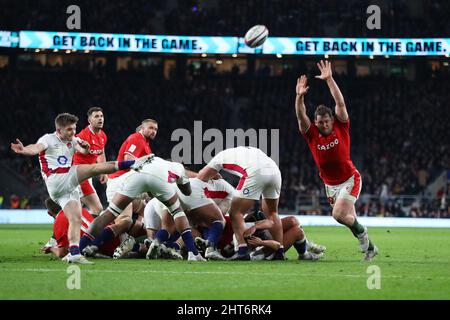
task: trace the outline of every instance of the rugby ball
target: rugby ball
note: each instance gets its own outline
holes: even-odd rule
[[[263,25],[255,25],[247,31],[244,38],[245,44],[251,48],[255,48],[260,46],[264,43],[267,38],[269,33],[267,27]]]

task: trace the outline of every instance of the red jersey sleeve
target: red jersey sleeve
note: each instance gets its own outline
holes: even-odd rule
[[[60,211],[56,218],[54,223],[53,230],[54,236],[57,242],[58,247],[62,248],[63,247],[68,247],[69,245],[68,237],[67,236],[69,224],[68,220],[65,215],[63,211]]]
[[[142,155],[146,154],[145,149],[145,144],[144,139],[141,138],[135,135],[129,138],[127,142],[126,147],[124,151],[125,156],[126,154],[131,155],[137,158],[141,157]]]
[[[89,141],[89,137],[87,136],[86,131],[84,128],[83,130],[81,130],[77,135],[76,133],[76,137],[78,137],[83,140],[85,141]]]

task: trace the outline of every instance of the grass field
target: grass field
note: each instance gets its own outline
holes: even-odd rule
[[[66,283],[69,276],[66,271],[67,266],[59,260],[40,253],[39,249],[48,239],[51,234],[51,225],[0,225],[0,299],[303,299],[450,299],[450,229],[374,228],[369,229],[372,238],[380,249],[380,255],[371,263],[360,262],[361,255],[357,242],[348,230],[340,227],[305,227],[309,238],[328,247],[325,259],[317,262],[301,261],[296,260],[297,254],[293,248],[288,251],[288,261],[262,262],[224,262],[190,263],[183,261],[111,260],[96,260],[94,266],[81,266],[81,290],[67,290]],[[381,271],[381,289],[367,289],[367,280],[369,276],[366,269],[371,265],[377,265]]]

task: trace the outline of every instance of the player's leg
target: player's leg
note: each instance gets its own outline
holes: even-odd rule
[[[307,240],[306,235],[297,218],[292,216],[281,219],[283,227],[283,245],[286,251],[293,245],[299,255],[299,260],[317,260],[323,257],[323,253],[317,253],[307,251]],[[318,248],[320,247],[316,245]]]
[[[173,218],[176,229],[180,234],[185,245],[188,251],[188,261],[205,261],[205,259],[199,255],[193,239],[192,233],[189,222],[181,206],[177,195],[174,193],[172,197],[167,200],[162,200],[164,199],[163,195],[160,199],[169,210],[171,215]]]
[[[205,255],[206,258],[214,260],[226,260],[220,253],[217,249],[217,245],[224,229],[225,224],[225,220],[219,207],[215,203],[211,203],[204,206],[196,208],[191,210],[190,214],[203,222],[207,225],[208,231],[207,241]]]
[[[81,198],[81,202],[88,207],[90,211],[94,216],[98,216],[103,210],[103,207],[99,198],[90,180],[91,179],[88,179],[80,183],[80,188],[82,197]]]
[[[105,227],[113,221],[120,215],[124,212],[124,215],[131,215],[130,211],[132,210],[131,201],[132,203],[133,198],[124,195],[119,193],[116,193],[108,207],[91,223],[89,229],[81,239],[80,242],[80,247],[83,252],[86,251],[86,254],[90,254],[91,250],[94,254],[96,249],[98,251],[98,247],[94,246],[88,249],[87,247],[91,246],[96,237],[100,236]]]
[[[248,246],[244,238],[243,234],[246,229],[244,219],[244,214],[248,211],[253,207],[255,203],[255,199],[246,199],[234,196],[232,200],[230,208],[229,213],[231,220],[233,232],[236,238],[238,245],[238,252],[229,259],[234,260],[250,260],[249,251]]]
[[[369,261],[378,253],[378,249],[374,244],[369,238],[367,228],[360,224],[357,219],[355,207],[353,201],[345,198],[338,198],[333,208],[332,214],[335,220],[349,228],[355,237],[359,240],[361,251],[366,253],[365,260]]]
[[[133,160],[115,161],[111,161],[93,164],[84,164],[76,166],[78,182],[80,183],[89,178],[102,174],[106,174],[113,173],[117,171],[126,169],[135,168],[137,169],[146,163],[151,159],[153,155],[149,155]]]
[[[92,263],[84,258],[80,253],[80,249],[79,245],[80,241],[81,219],[81,205],[79,199],[70,199],[65,203],[61,203],[62,208],[69,222],[68,232],[69,248],[69,254],[64,257],[63,260],[69,263],[92,264]]]
[[[261,178],[265,179],[264,187],[262,191],[263,200],[262,201],[262,211],[264,212],[268,219],[272,220],[274,224],[269,230],[275,241],[283,244],[283,229],[281,221],[278,214],[278,208],[279,200],[281,189],[281,174],[277,166],[276,168],[273,168],[273,175],[269,170],[266,175],[261,175]],[[285,260],[284,249],[282,245],[275,255],[273,259],[280,260]]]

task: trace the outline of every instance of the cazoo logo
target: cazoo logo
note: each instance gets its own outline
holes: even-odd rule
[[[317,146],[318,150],[328,150],[332,148],[338,144],[339,142],[340,141],[336,138],[335,140],[325,145],[318,144]]]

